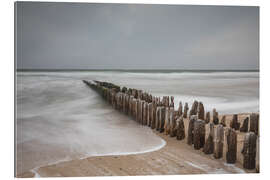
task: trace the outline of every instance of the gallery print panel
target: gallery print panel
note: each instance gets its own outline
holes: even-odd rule
[[[16,132],[15,177],[60,177],[161,175],[259,173],[260,162],[259,157],[260,127],[259,92],[259,7],[251,6],[230,6],[143,4],[73,3],[57,2],[15,2],[16,76],[16,109],[15,128]]]

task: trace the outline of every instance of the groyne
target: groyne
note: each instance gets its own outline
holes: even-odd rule
[[[225,114],[220,120],[217,110],[213,107],[212,117],[210,116],[211,112],[205,112],[203,103],[195,100],[190,109],[190,111],[187,103],[183,106],[182,102],[179,103],[179,108],[175,111],[174,104],[174,96],[167,96],[159,97],[153,96],[149,93],[133,88],[121,87],[112,83],[97,81],[92,81],[82,80],[85,84],[98,93],[115,109],[131,117],[140,124],[156,130],[178,140],[183,140],[187,136],[187,144],[194,147],[195,150],[201,150],[206,154],[210,155],[212,154],[214,158],[219,159],[223,157],[223,152],[225,147],[226,161],[227,163],[232,164],[236,163],[237,157],[237,143],[243,143],[241,151],[243,168],[251,170],[256,168],[256,171],[259,172],[259,164],[256,160],[258,161],[259,147],[259,114],[253,113],[246,117],[241,127],[238,119],[238,115],[234,114],[229,124],[226,124],[226,118]],[[243,141],[239,140],[238,135],[239,132],[246,133]],[[188,130],[185,134],[185,129],[184,118],[189,120],[188,123]]]

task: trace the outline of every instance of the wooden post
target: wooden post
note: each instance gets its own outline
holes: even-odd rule
[[[223,155],[223,149],[224,135],[224,131],[223,126],[219,124],[216,128],[214,132],[215,133],[214,136],[214,157],[217,159],[221,158]]]
[[[227,163],[234,163],[236,162],[237,150],[237,134],[235,130],[231,128],[229,128],[226,132],[227,142],[227,146],[226,159]]]
[[[138,121],[141,125],[142,111],[142,100],[140,99],[138,99],[138,115],[137,113],[138,119]],[[139,98],[139,93],[138,96]]]
[[[213,112],[213,122],[216,126],[219,122],[218,113],[214,107]]]
[[[188,131],[187,144],[192,145],[193,143],[193,135],[194,131],[193,133],[194,129],[194,123],[197,119],[197,116],[196,115],[192,115],[190,118],[189,122]]]
[[[140,101],[142,100],[138,99],[137,98],[136,109],[136,121],[139,122],[139,117],[140,111],[139,113],[140,109]]]
[[[116,94],[115,91],[112,91],[111,98],[112,106],[115,110],[116,106],[116,102],[115,98]]]
[[[119,110],[119,105],[120,107],[119,103],[120,105],[120,92],[119,92],[117,93],[116,94],[116,109]]]
[[[136,119],[136,105],[137,107],[136,101],[137,101],[133,96],[131,103],[130,107],[131,106],[130,114],[134,119],[135,121]]]
[[[192,105],[189,116],[189,119],[192,115],[196,115],[198,110],[198,101],[195,100],[193,104]]]
[[[138,99],[142,100],[142,92],[143,94],[142,90],[138,90],[137,93],[138,91]]]
[[[132,89],[132,95],[136,100],[137,98],[137,90],[136,89]]]
[[[127,92],[127,88],[126,87],[122,87],[121,91],[124,93]]]
[[[248,132],[249,116],[248,118],[247,116],[244,120],[240,129],[240,132]]]
[[[122,110],[124,114],[126,111],[126,98],[127,94],[124,93],[123,96],[123,105]],[[125,90],[123,87],[122,90],[123,91],[125,92]]]
[[[133,116],[133,112],[134,108],[133,110],[134,97],[132,96],[130,96],[129,101],[129,108],[128,115],[135,117]]]
[[[122,101],[123,97],[122,95],[123,95],[121,91],[119,93],[118,106],[118,110],[122,112],[122,105],[123,99]]]
[[[174,96],[171,96],[171,98],[170,107],[174,108]]]
[[[140,120],[140,124],[143,124],[144,118],[144,106],[145,102],[143,99],[141,102],[141,109]]]
[[[255,133],[253,132],[248,132],[250,133],[246,133],[244,141],[244,145],[242,151],[243,156],[244,158],[243,163],[243,167],[247,169],[254,169],[256,165],[256,143],[257,137]]]
[[[208,137],[204,146],[203,152],[206,154],[212,154],[214,151],[214,140],[213,142],[214,138],[214,125],[215,124],[211,123],[209,125],[209,133]]]
[[[143,125],[147,125],[147,121],[149,120],[147,120],[148,114],[148,104],[146,101],[144,104],[143,120]]]
[[[236,129],[234,130],[239,130],[240,124],[238,121],[238,116],[239,115],[235,114],[234,113],[233,118],[230,124],[230,127]]]
[[[152,109],[153,105],[152,103],[149,103],[148,106],[147,120],[147,126],[150,127],[151,125],[153,114],[152,115],[153,111]]]
[[[167,106],[165,116],[165,135],[168,135],[170,132],[170,117],[169,119],[170,114],[170,110]]]
[[[207,112],[206,115],[205,122],[207,125],[210,121],[210,112]]]
[[[156,113],[156,125],[155,126],[157,131],[159,131],[159,128],[160,124],[158,123],[160,123],[159,119],[160,115],[159,116],[160,110],[160,106],[157,106]]]
[[[124,98],[124,93],[120,92],[120,99],[119,103],[120,101],[119,106],[120,104],[119,109],[122,113],[123,111],[123,104],[124,100],[123,102]]]
[[[183,118],[183,115],[182,115],[177,119],[176,124],[176,131],[177,129],[176,134],[177,140],[181,140],[185,138],[185,130]]]
[[[183,109],[181,100],[179,103],[178,112],[179,117],[182,116],[183,112],[182,109]]]
[[[203,148],[205,141],[205,125],[204,121],[199,119],[194,122],[194,138],[193,136],[194,149],[199,150],[201,148]]]
[[[169,119],[170,125],[170,137],[175,137],[176,135],[176,130],[177,132],[176,126],[176,122],[175,118],[174,109],[170,108],[170,116],[169,117],[170,121]]]
[[[153,103],[153,98],[151,94],[150,93],[149,100],[149,101]]]
[[[260,150],[260,141],[259,143],[260,139],[258,135],[257,137],[257,141],[256,154],[256,172],[259,173],[260,171],[260,159],[259,161],[260,157],[259,155],[260,155],[259,151],[260,152],[259,148]]]
[[[183,118],[187,118],[187,114],[189,109],[188,104],[189,103],[185,103],[184,110]]]
[[[202,102],[199,102],[198,109],[198,119],[204,120],[204,115],[205,111],[204,110],[204,106]]]
[[[259,125],[259,115],[254,113],[253,112],[250,116],[250,130],[249,131],[253,132],[257,135],[258,135],[258,131],[259,127],[258,129]]]
[[[154,101],[152,109],[153,112],[152,113],[151,129],[155,129],[156,125],[155,127],[156,123],[156,111],[157,107],[156,106],[155,101]]]
[[[126,108],[125,113],[126,114],[128,115],[129,111],[129,109],[130,95],[128,94],[126,94],[126,107],[125,110]]]
[[[165,118],[166,109],[163,105],[160,109],[160,114],[158,115],[160,115],[159,119],[160,123],[159,125],[160,125],[159,129],[160,133],[164,132]]]
[[[226,127],[226,116],[224,114],[221,119],[221,120],[220,124],[224,126],[222,127]]]

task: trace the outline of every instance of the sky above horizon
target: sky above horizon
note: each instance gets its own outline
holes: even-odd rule
[[[74,3],[16,2],[17,32],[17,68],[22,69],[244,69],[259,69],[259,7],[232,6],[202,6],[172,5],[106,4]]]

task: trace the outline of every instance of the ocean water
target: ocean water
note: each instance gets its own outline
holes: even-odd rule
[[[17,158],[17,174],[21,173],[35,168],[64,161],[92,156],[113,155],[142,153],[156,150],[162,148],[166,143],[159,137],[154,134],[149,128],[140,126],[130,118],[114,110],[95,92],[82,83],[81,79],[107,81],[123,86],[140,89],[148,92],[156,96],[170,95],[175,97],[175,104],[177,109],[179,101],[188,102],[190,107],[194,100],[203,101],[206,111],[211,111],[215,107],[220,114],[248,112],[259,112],[259,72],[253,71],[165,71],[158,70],[156,71],[79,71],[17,72]]]

